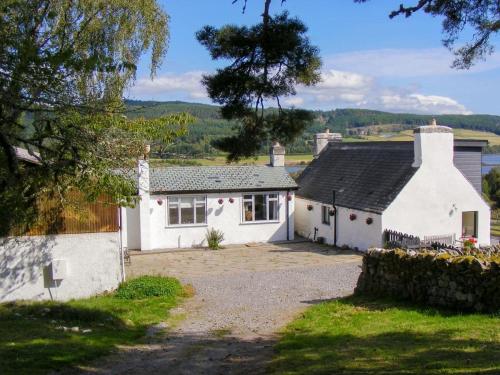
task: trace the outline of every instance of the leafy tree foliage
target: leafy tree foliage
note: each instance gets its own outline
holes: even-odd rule
[[[38,195],[46,194],[56,198],[63,204],[66,189],[76,187],[92,199],[104,192],[117,202],[131,204],[136,190],[132,181],[117,173],[116,169],[130,167],[134,157],[140,155],[146,140],[160,139],[166,143],[184,131],[184,127],[192,118],[187,115],[169,116],[152,120],[137,119],[129,120],[123,117],[122,92],[134,78],[138,60],[144,51],[151,50],[151,75],[154,75],[166,51],[168,38],[168,17],[154,0],[135,1],[121,0],[3,0],[0,4],[0,121],[0,210],[3,214],[0,223],[0,234],[6,234],[12,225],[22,223],[29,224],[37,212],[35,201]],[[25,165],[16,158],[16,145],[25,148],[39,161],[37,165]]]
[[[500,30],[500,2],[496,0],[416,0],[415,5],[407,6],[401,4],[398,9],[390,13],[389,17],[393,18],[397,16],[402,15],[409,17],[418,12],[422,11],[431,15],[444,17],[442,26],[444,35],[443,44],[448,48],[453,50],[463,31],[467,26],[473,29],[472,40],[454,51],[456,58],[453,63],[453,67],[463,69],[469,69],[477,60],[483,59],[494,51],[491,41],[492,37]],[[357,2],[365,2],[368,0],[354,0]]]
[[[496,207],[500,207],[500,168],[497,167],[490,170],[483,178],[483,193],[487,195],[491,201],[495,203]]]
[[[208,49],[213,60],[231,60],[230,64],[224,68],[218,69],[215,74],[204,76],[203,83],[211,99],[221,105],[222,118],[229,120],[238,120],[238,131],[236,135],[224,138],[215,143],[217,147],[229,153],[229,159],[233,160],[254,155],[266,140],[271,139],[287,143],[294,139],[313,120],[313,115],[307,111],[296,109],[282,109],[280,98],[295,94],[296,85],[313,85],[320,80],[320,59],[318,55],[318,49],[310,44],[306,36],[307,28],[301,21],[295,18],[290,18],[287,11],[271,17],[269,10],[271,0],[265,0],[262,22],[252,27],[229,25],[217,29],[207,25],[197,33],[197,40]],[[265,111],[265,106],[270,102],[275,103],[276,111]]]

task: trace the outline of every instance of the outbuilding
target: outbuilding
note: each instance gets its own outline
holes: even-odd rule
[[[313,239],[321,237],[328,243],[340,246],[345,245],[362,250],[372,247],[383,247],[385,240],[383,233],[400,233],[408,237],[417,237],[423,241],[444,241],[458,244],[465,238],[474,237],[480,245],[490,245],[490,208],[481,195],[481,149],[487,142],[479,141],[455,141],[451,128],[434,124],[414,129],[414,142],[356,142],[352,143],[328,142],[322,150],[316,150],[317,156],[297,180],[300,187],[297,193],[295,223],[296,232],[304,237]]]

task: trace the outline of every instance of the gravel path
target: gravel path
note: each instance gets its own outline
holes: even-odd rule
[[[356,254],[333,253],[328,247],[301,250],[299,244],[287,248],[288,252],[283,257],[287,267],[283,268],[281,262],[275,262],[273,266],[259,267],[265,269],[258,270],[248,265],[228,270],[227,263],[234,261],[219,252],[221,272],[212,269],[205,272],[195,272],[196,276],[183,273],[176,275],[184,283],[193,284],[197,294],[172,313],[187,316],[181,323],[162,338],[152,338],[150,344],[123,349],[120,353],[83,370],[84,373],[117,374],[263,374],[273,352],[272,347],[277,341],[276,333],[307,307],[319,302],[351,294],[355,286],[360,270],[361,258]],[[277,248],[266,245],[258,255],[274,257]],[[193,260],[193,253],[177,255],[182,262],[183,256]],[[172,256],[168,256],[169,269],[175,265]],[[308,265],[304,267],[300,257],[306,257]],[[132,260],[137,263],[150,261],[152,259]],[[200,258],[195,255],[193,262]],[[318,257],[317,262],[310,258]],[[244,249],[241,251],[257,251]],[[137,273],[145,273],[143,269]]]

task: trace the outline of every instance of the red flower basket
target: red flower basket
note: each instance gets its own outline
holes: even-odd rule
[[[313,210],[313,206],[311,205],[307,205],[307,209],[308,211],[312,211]]]
[[[163,200],[162,199],[158,199],[157,202],[157,203],[160,207],[163,203]]]
[[[353,221],[357,219],[357,215],[353,213],[351,213],[349,217],[350,221]]]
[[[221,198],[219,198],[218,202],[219,204],[223,204],[223,199]]]
[[[366,219],[366,223],[367,225],[371,225],[373,223],[373,219],[370,217]]]
[[[229,201],[231,204],[234,203],[234,199],[232,198],[233,197],[229,198]]]

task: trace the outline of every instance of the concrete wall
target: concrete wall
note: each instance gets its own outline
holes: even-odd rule
[[[390,229],[422,237],[432,235],[445,235],[455,233],[457,239],[461,238],[462,220],[462,211],[478,211],[478,244],[483,245],[490,245],[490,207],[485,203],[472,185],[461,173],[457,168],[451,167],[444,170],[438,170],[422,165],[405,187],[384,213],[382,223],[383,229]]]
[[[365,250],[371,247],[380,247],[382,234],[381,217],[380,215],[342,207],[337,207],[337,231],[338,233],[337,246],[347,245],[352,248],[357,248],[360,250]],[[322,223],[321,209],[322,203],[297,197],[296,200],[295,219],[295,225],[297,233],[306,238],[313,239],[314,235],[314,227],[318,228],[317,236],[324,237],[327,244],[334,244],[335,235],[334,232],[334,218],[330,217],[330,225]],[[368,217],[373,218],[373,223],[369,225],[365,222]],[[350,216],[353,212],[358,217],[353,221],[350,220]],[[307,205],[312,205],[314,210],[307,210]]]
[[[48,300],[65,300],[86,297],[116,288],[121,280],[121,261],[119,249],[119,233],[110,233],[74,234],[47,236],[13,237],[0,239],[0,302],[21,299]],[[64,279],[56,281],[52,280],[51,261],[60,259],[65,260],[67,265],[67,275]]]
[[[273,222],[267,222],[243,223],[242,218],[242,193],[215,193],[207,194],[207,224],[169,226],[167,218],[167,195],[151,195],[149,207],[150,211],[150,233],[151,249],[184,248],[206,246],[205,236],[208,229],[212,228],[223,231],[225,238],[222,244],[238,244],[252,242],[287,241],[286,212],[287,202],[289,207],[289,239],[293,239],[294,231],[294,202],[293,191],[291,201],[287,201],[287,192],[279,192],[279,221]],[[133,249],[139,249],[141,241],[137,239],[137,230],[134,226],[140,225],[138,209],[127,209],[128,235],[128,248]],[[218,203],[218,199],[223,199],[223,204]],[[230,203],[228,198],[233,198],[234,202]],[[161,205],[157,204],[159,199],[163,201]],[[204,194],[195,194],[199,196]]]

